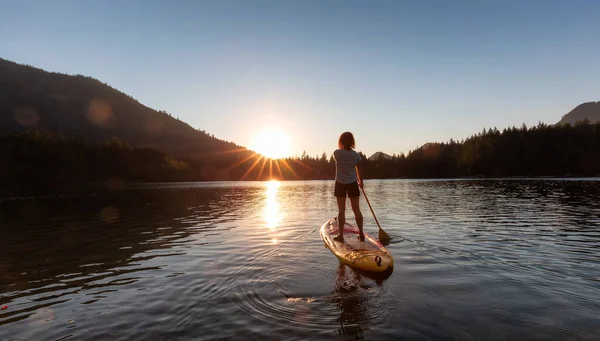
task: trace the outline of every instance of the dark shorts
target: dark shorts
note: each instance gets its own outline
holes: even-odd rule
[[[346,184],[340,183],[336,181],[335,183],[335,187],[334,194],[336,197],[343,197],[345,198],[347,196],[351,198],[354,197],[359,197],[360,193],[358,184],[356,181],[352,183],[348,184]]]

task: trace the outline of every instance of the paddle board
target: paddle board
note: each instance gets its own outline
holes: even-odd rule
[[[351,267],[366,271],[375,272],[383,272],[392,270],[394,261],[391,255],[385,247],[376,239],[365,233],[365,240],[361,242],[359,239],[359,231],[358,227],[347,222],[343,228],[344,238],[344,242],[335,241],[333,238],[339,234],[337,218],[333,218],[323,224],[320,230],[321,236],[326,247],[341,261],[345,264]]]

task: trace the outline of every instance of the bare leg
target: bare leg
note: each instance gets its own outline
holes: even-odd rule
[[[334,238],[334,240],[342,242],[344,241],[343,230],[343,229],[345,225],[345,212],[346,198],[344,197],[337,197],[338,211],[338,222],[339,234],[338,236]]]
[[[360,210],[359,203],[359,197],[352,197],[351,199],[350,197],[351,205],[352,209],[354,213],[357,225],[359,229],[359,237],[361,241],[364,241],[363,222],[363,216]]]

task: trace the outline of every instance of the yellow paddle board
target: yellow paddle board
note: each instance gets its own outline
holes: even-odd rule
[[[326,247],[341,261],[348,266],[362,270],[372,272],[384,272],[392,270],[394,261],[391,255],[385,247],[376,239],[365,233],[365,240],[361,242],[359,239],[359,231],[358,227],[347,222],[346,223],[343,230],[344,236],[344,242],[335,241],[333,238],[339,234],[339,230],[337,218],[333,218],[321,226],[320,233]]]

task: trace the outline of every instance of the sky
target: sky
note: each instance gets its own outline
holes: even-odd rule
[[[291,141],[291,154],[328,155],[336,148],[339,135],[346,130],[355,133],[357,149],[368,155],[378,151],[394,154],[406,153],[426,143],[463,139],[487,128],[554,123],[580,103],[600,100],[600,4],[599,0],[459,1],[308,1],[131,1],[54,1],[0,0],[0,57],[51,71],[92,76],[158,110],[165,110],[194,127],[243,146],[251,145],[257,133],[267,127],[285,132]]]

